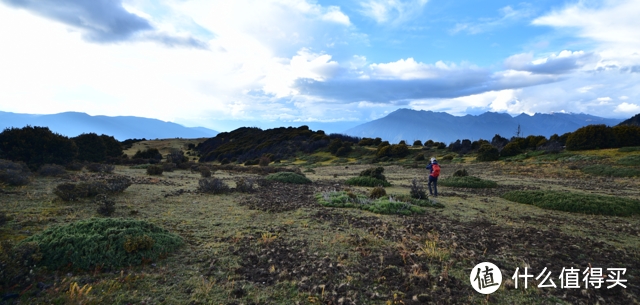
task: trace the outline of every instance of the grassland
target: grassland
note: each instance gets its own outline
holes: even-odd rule
[[[33,285],[3,291],[0,295],[15,293],[20,296],[6,300],[7,304],[389,304],[522,304],[632,304],[640,298],[640,219],[638,215],[624,217],[581,214],[545,209],[500,198],[509,191],[559,191],[640,200],[640,178],[591,175],[578,169],[593,164],[615,165],[617,160],[632,155],[640,155],[639,151],[598,150],[578,153],[599,158],[553,159],[547,155],[525,156],[519,159],[485,163],[475,162],[472,156],[465,156],[462,163],[442,163],[441,178],[450,177],[454,171],[464,168],[473,176],[498,182],[495,188],[474,188],[439,187],[437,200],[444,208],[423,207],[425,214],[385,215],[359,209],[322,206],[316,197],[324,192],[343,192],[347,188],[357,196],[366,196],[372,187],[345,186],[345,181],[372,166],[353,159],[337,165],[327,153],[316,154],[321,161],[311,164],[304,160],[285,160],[284,166],[314,169],[305,173],[311,184],[287,184],[275,182],[249,193],[210,195],[197,192],[199,174],[181,170],[166,172],[161,177],[148,177],[144,169],[117,166],[113,175],[130,177],[135,183],[121,194],[115,195],[116,213],[111,217],[147,221],[183,237],[185,245],[161,259],[130,267],[50,270],[34,269]],[[58,200],[51,192],[58,183],[101,179],[110,175],[79,172],[64,178],[37,178],[25,187],[2,187],[0,194],[0,210],[6,211],[12,220],[0,228],[0,240],[19,241],[52,227],[100,216],[90,198],[71,203]],[[589,264],[595,268],[627,268],[627,288],[556,289],[515,286],[510,279],[517,267],[528,267],[536,276],[547,266],[558,286],[561,268],[575,267],[583,271]],[[409,195],[410,182],[414,177],[426,185],[427,179],[426,163],[409,160],[395,160],[383,164],[386,178],[393,186],[385,188],[388,194]],[[469,282],[469,272],[478,262],[493,262],[502,269],[503,287],[488,297],[475,292]],[[233,187],[239,178],[259,179],[257,175],[228,171],[217,171],[212,175]],[[135,143],[133,152],[140,147],[179,147],[185,144],[176,139]],[[439,157],[446,153],[434,152]]]

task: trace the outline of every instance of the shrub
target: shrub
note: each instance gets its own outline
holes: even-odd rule
[[[108,136],[103,134],[100,137],[105,147],[105,152],[107,157],[119,157],[123,155],[123,148],[121,143],[112,136]]]
[[[512,142],[507,144],[506,144],[500,152],[500,156],[505,157],[510,157],[515,156],[523,152],[520,148],[519,144],[516,142]]]
[[[188,157],[185,156],[183,151],[179,150],[172,150],[167,157],[167,162],[178,164],[180,164],[188,161]]]
[[[224,158],[220,161],[221,163],[221,165],[225,165],[231,163],[231,162],[228,158]]]
[[[603,124],[601,125],[589,125],[578,129],[569,135],[566,141],[566,149],[570,151],[597,149],[616,147],[616,138],[613,129]]]
[[[423,146],[422,142],[420,140],[416,140],[416,142],[415,140],[412,146],[416,147],[420,147]]]
[[[499,153],[498,149],[494,147],[489,144],[483,144],[478,150],[476,159],[479,161],[495,161],[499,159]]]
[[[374,145],[374,139],[370,138],[364,138],[360,140],[357,145],[360,146],[369,146]]]
[[[425,158],[424,154],[418,154],[417,156],[416,154],[415,161],[424,161],[425,159]]]
[[[53,192],[53,193],[63,200],[66,201],[75,201],[79,199],[87,196],[87,190],[84,188],[79,188],[73,183],[68,182],[57,185]]]
[[[623,147],[617,150],[620,152],[629,152],[640,151],[640,147]]]
[[[106,180],[104,189],[109,193],[117,193],[122,192],[132,185],[131,181],[126,177],[122,176],[119,177],[111,178],[110,178]]]
[[[311,180],[310,180],[304,176],[299,174],[288,172],[281,172],[277,173],[271,174],[265,177],[266,180],[277,181],[285,183],[291,183],[302,184],[311,183]]]
[[[40,264],[51,270],[59,269],[70,266],[72,270],[80,269],[85,270],[100,265],[106,268],[113,268],[139,265],[146,259],[155,260],[183,244],[182,239],[178,236],[170,233],[154,224],[139,220],[132,220],[105,218],[99,219],[93,218],[86,220],[82,220],[66,225],[53,227],[26,239],[21,243],[34,242],[38,244],[43,255]],[[154,241],[152,247],[134,247],[130,240],[135,240],[146,235]],[[127,251],[133,249],[136,251]]]
[[[622,165],[636,166],[640,166],[640,155],[630,155],[632,156],[627,156],[619,159],[616,163]]]
[[[469,176],[461,177],[457,177],[453,176],[453,177],[444,178],[437,183],[442,186],[451,187],[474,188],[493,188],[497,187],[497,183],[493,181],[481,179],[477,177]]]
[[[42,176],[57,177],[62,176],[66,174],[65,167],[53,164],[53,165],[49,164],[45,164],[37,171],[38,175]]]
[[[617,143],[619,147],[634,146],[640,145],[640,126],[619,125],[611,128],[616,137]]]
[[[373,187],[380,186],[388,187],[392,185],[389,182],[367,176],[362,176],[364,177],[352,177],[345,181],[345,183],[349,185]]]
[[[107,155],[106,152],[106,146],[103,141],[101,137],[94,133],[84,133],[72,139],[78,148],[78,152],[77,159],[81,161],[96,162],[101,162],[105,161]]]
[[[0,159],[0,183],[16,186],[25,185],[29,184],[31,175],[32,175],[27,166],[22,162],[15,163],[7,160]]]
[[[451,154],[449,154],[443,157],[442,158],[443,161],[450,161],[454,159],[455,157],[455,155]]]
[[[384,167],[377,167],[375,168],[369,168],[363,171],[358,175],[361,177],[369,177],[381,180],[386,182],[387,180],[385,176],[383,175],[384,169]]]
[[[357,208],[380,214],[400,214],[404,215],[419,214],[425,214],[425,209],[413,203],[416,202],[423,206],[438,207],[444,207],[438,204],[432,205],[430,201],[426,200],[420,200],[408,198],[401,200],[399,195],[396,199],[390,197],[381,197],[377,199],[371,199],[363,195],[357,195],[352,193],[355,197],[351,196],[348,192],[326,192],[316,195],[317,200],[324,206],[346,208]]]
[[[133,158],[148,159],[153,159],[158,160],[162,159],[162,156],[157,148],[148,148],[143,151],[138,150],[134,155]]]
[[[74,142],[67,137],[51,132],[48,127],[35,127],[27,126],[23,128],[6,128],[0,135],[0,158],[5,158],[15,162],[21,161],[26,163],[30,170],[34,171],[44,164],[67,164],[75,158],[78,152],[78,148]]]
[[[267,157],[264,156],[259,159],[258,164],[260,166],[268,166],[270,162],[270,159]]]
[[[34,242],[24,242],[16,246],[9,240],[5,240],[0,243],[0,288],[10,289],[11,286],[24,286],[35,283],[35,278],[31,272],[36,266],[38,262],[43,258],[38,243]]]
[[[606,176],[623,177],[629,177],[640,176],[640,170],[632,168],[622,167],[613,167],[609,165],[599,164],[584,166],[581,170],[586,173],[596,175]]]
[[[462,169],[455,171],[452,176],[457,177],[464,177],[469,176],[469,175],[466,169]]]
[[[427,198],[427,197],[424,186],[415,178],[411,180],[410,192],[410,196],[411,198],[420,199]]]
[[[148,175],[162,175],[163,171],[164,171],[163,167],[155,165],[150,165],[152,166],[148,166],[146,170]]]
[[[95,196],[94,203],[98,204],[97,213],[104,216],[110,216],[115,210],[115,201],[111,199],[105,194],[99,194]]]
[[[0,211],[0,227],[4,226],[9,220],[11,220],[6,214],[6,212],[2,211]]]
[[[205,178],[199,180],[199,187],[198,189],[200,192],[214,194],[222,194],[230,192],[229,186],[225,184],[222,180],[215,178]]]
[[[198,169],[200,170],[201,177],[206,178],[207,178],[211,177],[212,173],[210,169],[208,167],[202,166]]]
[[[86,166],[86,167],[88,171],[92,172],[107,173],[111,173],[114,171],[115,167],[114,165],[103,164],[97,163],[91,163]]]
[[[66,170],[75,171],[81,171],[84,167],[85,166],[81,163],[76,162],[72,162],[68,164],[65,167]]]
[[[257,159],[252,159],[254,160],[249,160],[245,161],[244,165],[246,166],[257,165],[258,165],[260,161]]]
[[[375,199],[382,198],[380,197],[386,196],[386,190],[381,186],[375,186],[371,191],[369,195],[370,198]]]
[[[508,200],[520,203],[533,205],[545,209],[557,210],[569,212],[588,214],[619,216],[629,216],[640,213],[640,201],[621,197],[608,196],[579,193],[573,193],[557,191],[513,191],[503,194],[501,197]]]
[[[236,183],[236,188],[234,189],[238,192],[247,193],[249,193],[255,190],[253,180],[246,178],[242,177],[244,178],[240,178]]]
[[[172,163],[162,163],[161,165],[164,172],[173,172],[176,168],[176,164]]]

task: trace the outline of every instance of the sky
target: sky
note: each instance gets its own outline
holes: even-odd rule
[[[556,1],[356,0],[329,1],[299,0],[56,0],[0,0],[0,111],[41,114],[75,111],[95,115],[148,117],[227,132],[241,126],[277,126],[310,121],[334,126],[354,126],[382,117],[400,108],[446,112],[458,116],[492,111],[512,114],[564,112],[585,113],[610,118],[628,118],[640,112],[640,1]]]

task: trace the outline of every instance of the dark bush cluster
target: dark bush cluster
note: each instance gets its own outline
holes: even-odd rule
[[[162,175],[164,169],[162,166],[154,165],[150,165],[152,166],[148,166],[146,170],[148,175]]]
[[[125,177],[117,177],[104,180],[94,181],[75,183],[67,182],[57,185],[53,192],[58,197],[65,201],[76,201],[82,198],[95,196],[99,194],[110,194],[122,192],[128,188],[131,184],[131,181]]]
[[[386,157],[390,157],[401,158],[405,157],[410,154],[409,147],[405,144],[400,143],[400,144],[385,145],[381,147],[379,147],[375,155],[379,158]]]
[[[204,166],[201,166],[199,169],[202,178],[208,178],[212,176],[212,172],[211,171],[208,167]]]
[[[499,159],[499,153],[498,149],[489,144],[483,144],[478,150],[476,159],[479,161],[495,161]]]
[[[72,163],[68,163],[65,167],[66,170],[75,171],[80,171],[84,168],[84,164],[77,162],[70,162]]]
[[[87,165],[86,164],[86,169],[91,172],[100,173],[111,173],[115,170],[115,166],[114,165],[106,164],[95,163],[91,163]]]
[[[29,167],[31,171],[35,171],[44,164],[56,164],[65,165],[72,161],[78,154],[78,148],[74,142],[69,138],[50,131],[48,127],[35,127],[27,126],[23,128],[6,128],[0,135],[0,158],[8,159],[15,162],[20,161],[24,162]]]
[[[135,139],[136,138],[132,139],[128,139],[124,141],[120,142],[121,145],[123,149],[128,149],[132,147],[134,143],[140,142],[142,141],[146,141],[146,139],[145,138],[139,139]]]
[[[515,156],[522,153],[520,146],[517,142],[513,142],[506,144],[500,152],[500,156],[505,157],[510,157]]]
[[[359,176],[362,177],[369,177],[381,180],[387,182],[387,178],[383,175],[384,171],[384,167],[377,167],[375,168],[369,168],[360,172]]]
[[[230,187],[221,180],[216,178],[204,178],[199,180],[199,184],[198,191],[204,193],[217,194],[221,194],[228,193],[231,191]]]
[[[188,157],[185,156],[183,151],[179,150],[173,150],[167,157],[167,162],[173,163],[177,165],[182,164],[180,163],[185,163],[188,161]]]
[[[104,134],[99,136],[94,133],[85,133],[73,138],[72,139],[78,148],[77,159],[81,161],[94,162],[104,162],[107,157],[119,157],[122,155],[123,151],[122,145],[114,137],[105,135]]]
[[[32,174],[26,164],[22,162],[17,163],[6,160],[0,159],[0,183],[9,185],[16,186],[26,185],[30,183],[30,178]]]
[[[162,159],[162,156],[157,148],[148,148],[144,150],[143,151],[139,150],[134,154],[133,158],[136,159],[153,159],[158,160]]]
[[[161,166],[163,170],[163,172],[172,172],[177,168],[176,164],[172,163],[162,163]]]
[[[65,167],[59,165],[51,164],[45,164],[38,170],[37,174],[41,176],[52,177],[58,177],[62,176],[66,174]]]

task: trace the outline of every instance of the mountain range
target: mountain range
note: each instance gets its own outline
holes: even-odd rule
[[[74,137],[83,133],[92,133],[110,135],[120,141],[134,138],[159,139],[168,138],[205,138],[214,137],[219,132],[203,127],[188,127],[178,124],[155,119],[131,116],[116,116],[112,117],[100,115],[93,116],[79,112],[66,112],[55,114],[40,115],[34,114],[23,114],[0,111],[0,130],[13,127],[21,128],[27,125],[48,127],[52,131],[68,137]]]
[[[469,115],[458,117],[443,112],[421,111],[406,109],[398,109],[385,117],[362,124],[347,130],[343,133],[351,136],[375,138],[379,137],[392,143],[397,143],[402,140],[406,140],[409,145],[415,140],[425,141],[430,139],[437,142],[449,143],[461,139],[468,139],[472,140],[485,139],[490,141],[496,134],[509,138],[515,135],[520,125],[521,135],[541,135],[548,137],[554,134],[561,135],[568,132],[572,132],[583,126],[595,124],[604,124],[610,126],[615,126],[624,120],[603,118],[586,114],[558,113],[528,115],[524,113],[514,117],[505,113],[487,112],[477,116]]]

